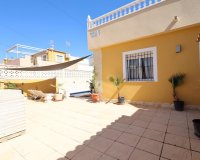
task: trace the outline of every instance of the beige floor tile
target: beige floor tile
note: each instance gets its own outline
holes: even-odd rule
[[[152,117],[150,117],[145,115],[142,115],[138,117],[138,121],[139,120],[146,122],[152,122],[150,121],[154,118]]]
[[[158,131],[149,129],[146,129],[143,135],[143,137],[145,137],[149,139],[156,140],[162,142],[164,141],[165,133],[163,132]]]
[[[190,139],[191,147],[192,150],[200,152],[200,140],[196,139]]]
[[[31,139],[28,138],[27,140],[23,141],[22,140],[20,144],[20,141],[17,141],[16,143],[12,141],[11,143],[9,142],[14,149],[22,155],[24,156],[25,155],[31,153],[36,150],[38,150],[38,148],[42,148],[40,149],[46,148],[45,144],[41,143],[41,142],[36,140],[36,139],[31,138]]]
[[[135,149],[133,153],[132,152],[131,156],[129,160],[159,160],[159,157],[155,155],[141,150]]]
[[[116,142],[111,146],[112,147],[107,150],[109,151],[106,151],[106,155],[107,154],[118,159],[123,160],[128,160],[129,157],[134,148],[127,145],[122,144],[117,142]]]
[[[73,160],[96,160],[103,154],[95,150],[88,147],[85,147],[84,149],[75,155],[72,159]]]
[[[180,136],[167,133],[165,139],[165,143],[166,143],[176,146],[182,147],[188,149],[190,149],[190,142],[188,137],[184,137]]]
[[[155,154],[159,156],[161,152],[162,146],[163,144],[160,142],[152,140],[145,138],[141,138],[137,146],[135,147],[137,148],[151,153]]]
[[[120,131],[124,131],[130,126],[126,124],[122,124],[120,123],[115,122],[113,123],[109,126],[107,127],[113,129]]]
[[[38,159],[43,160],[50,159],[50,157],[55,157],[55,159],[65,156],[63,155],[62,155],[56,152],[50,148],[49,148],[46,146],[45,146],[41,148],[37,148],[37,149],[32,151],[29,153],[25,155],[24,156],[26,160],[34,160]]]
[[[142,136],[143,132],[144,134],[145,129],[140,127],[135,126],[131,126],[126,130],[125,131],[125,132],[136,135],[141,136]]]
[[[188,134],[188,130],[189,129],[175,126],[168,126],[167,131],[169,133],[174,134],[180,136],[188,137],[189,135]]]
[[[114,158],[107,155],[105,155],[101,156],[98,160],[118,160]]]
[[[147,122],[140,120],[136,120],[130,125],[138,126],[139,127],[146,128],[148,126],[149,122]]]
[[[161,156],[168,159],[173,160],[191,160],[191,154],[189,150],[174,146],[166,144],[165,143],[163,149],[162,154]]]
[[[167,125],[162,124],[154,123],[151,122],[148,127],[150,129],[160,131],[165,132],[167,128]]]
[[[192,120],[190,121],[188,121],[188,125],[189,129],[193,129],[194,131],[194,126]]]
[[[192,160],[200,160],[200,153],[198,152],[196,152],[192,151]]]
[[[182,115],[183,116],[177,115],[172,115],[170,118],[170,120],[181,121],[185,121],[186,123],[187,119],[186,116]]]
[[[73,150],[67,152],[65,156],[66,158],[71,159],[72,158],[80,152],[85,148],[87,147],[85,145],[81,145],[79,146],[78,146]]]
[[[137,144],[140,138],[139,136],[127,133],[123,133],[117,140],[117,141],[127,145],[135,147]]]
[[[173,120],[169,120],[169,124],[167,125],[171,126],[175,126],[184,128],[188,128],[188,126],[187,121],[181,121]]]
[[[168,118],[154,117],[151,122],[154,123],[162,124],[167,125],[169,120]]]
[[[122,133],[121,131],[113,130],[115,129],[110,129],[106,128],[108,129],[104,129],[100,135],[101,136],[112,140],[116,140]]]
[[[105,152],[113,143],[114,141],[111,140],[100,136],[97,136],[96,138],[92,140],[89,144],[90,147],[95,149],[101,152]]]
[[[117,123],[128,124],[129,125],[133,123],[134,119],[133,119],[130,117],[124,116],[117,120]]]
[[[200,140],[200,137],[199,137],[194,134],[194,130],[189,130],[189,136],[190,138]]]
[[[0,143],[0,160],[25,160],[24,157],[23,157],[11,147],[8,143],[4,142],[2,143]]]

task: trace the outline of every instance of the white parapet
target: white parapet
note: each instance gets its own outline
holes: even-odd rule
[[[128,15],[133,14],[137,12],[150,7],[158,4],[166,0],[136,0],[132,2],[119,8],[112,11],[103,15],[92,20],[90,16],[88,16],[87,24],[88,28],[88,30],[92,29],[97,27],[108,23],[119,19]]]
[[[12,137],[12,135],[18,136],[17,135],[16,133],[20,133],[25,131],[25,99],[21,92],[21,90],[13,90],[8,89],[4,90],[0,90],[0,132],[0,143],[2,139],[6,139],[6,137]]]

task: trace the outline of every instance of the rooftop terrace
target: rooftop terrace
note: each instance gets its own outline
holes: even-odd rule
[[[88,30],[92,29],[97,27],[108,23],[119,19],[128,15],[133,14],[137,12],[145,9],[156,5],[167,0],[136,0],[132,2],[119,8],[112,11],[94,19],[92,20],[89,15],[88,18]]]
[[[200,139],[193,135],[192,118],[200,118],[200,111],[187,110],[183,112],[177,112],[170,108],[149,106],[135,106],[127,104],[122,106],[118,105],[101,103],[92,103],[82,99],[68,98],[67,100],[60,102],[45,103],[32,101],[27,101],[27,130],[25,134],[0,144],[0,159],[3,160],[118,160],[171,160],[200,160]]]

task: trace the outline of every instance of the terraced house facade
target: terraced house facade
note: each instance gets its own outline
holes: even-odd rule
[[[88,15],[88,47],[94,54],[94,60],[97,74],[103,99],[117,98],[116,88],[109,82],[109,76],[116,76],[125,79],[125,82],[121,85],[120,92],[126,99],[132,102],[145,102],[166,103],[170,103],[173,101],[171,84],[168,82],[168,78],[173,74],[181,72],[181,73],[185,73],[186,77],[183,85],[177,89],[180,99],[184,100],[187,105],[200,106],[200,42],[197,40],[200,33],[200,14],[199,10],[200,2],[199,0],[137,0],[128,4],[95,19],[91,19]]]

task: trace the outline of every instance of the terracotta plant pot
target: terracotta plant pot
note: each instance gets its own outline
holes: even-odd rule
[[[98,102],[100,99],[99,94],[97,93],[92,93],[91,96],[93,102]]]

